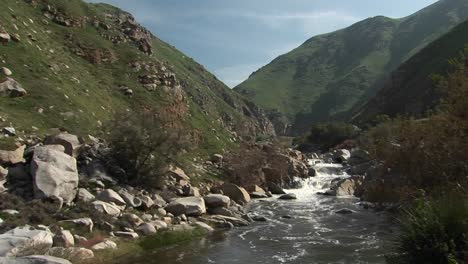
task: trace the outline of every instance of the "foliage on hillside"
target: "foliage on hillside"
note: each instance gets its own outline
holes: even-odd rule
[[[117,113],[128,111],[140,112],[144,110],[156,111],[182,123],[193,138],[193,148],[199,147],[200,152],[215,152],[233,144],[240,136],[272,134],[272,125],[255,105],[233,92],[197,63],[171,46],[156,38],[148,31],[136,23],[131,15],[111,6],[102,4],[87,4],[79,0],[62,1],[56,0],[6,0],[0,10],[0,32],[7,33],[16,39],[0,45],[0,66],[8,67],[14,73],[11,77],[18,81],[27,90],[28,95],[17,98],[0,97],[0,114],[5,121],[1,125],[11,125],[26,133],[45,133],[51,128],[58,127],[83,135],[90,133],[97,135],[102,133],[102,125]]]
[[[293,125],[291,133],[296,134],[304,132],[314,123],[335,119],[342,119],[350,117],[352,108],[363,103],[379,89],[386,75],[417,52],[461,22],[468,18],[468,2],[461,0],[442,0],[410,16],[400,19],[392,19],[381,16],[367,19],[342,30],[312,38],[296,49],[277,58],[250,76],[248,80],[238,86],[236,90],[251,97],[258,104],[270,111],[277,110],[286,116]]]
[[[298,149],[302,151],[315,151],[319,150],[326,151],[342,143],[346,140],[349,140],[357,137],[360,131],[358,128],[352,125],[341,122],[329,122],[327,123],[320,123],[312,126],[308,134],[300,138],[296,138],[294,144],[298,145]]]

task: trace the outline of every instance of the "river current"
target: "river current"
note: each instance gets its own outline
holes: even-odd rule
[[[340,197],[324,196],[316,193],[329,189],[332,180],[347,177],[340,165],[319,163],[315,166],[317,176],[302,181],[302,188],[285,191],[297,194],[297,200],[282,201],[275,197],[253,201],[247,209],[252,214],[267,217],[267,222],[257,222],[247,227],[238,228],[225,232],[217,232],[207,237],[197,240],[152,252],[146,263],[163,263],[168,264],[182,263],[201,264],[210,263],[229,264],[233,263],[266,264],[286,263],[297,264],[320,263],[385,263],[384,254],[388,252],[388,246],[391,235],[391,225],[388,214],[381,212],[377,212],[359,207],[359,200],[353,197]],[[339,209],[350,209],[354,213],[346,214],[336,214]]]

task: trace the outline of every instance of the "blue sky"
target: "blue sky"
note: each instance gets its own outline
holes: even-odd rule
[[[139,22],[151,30],[155,35],[179,49],[202,64],[228,85],[232,87],[246,79],[250,74],[276,57],[289,51],[301,44],[312,36],[333,31],[347,26],[366,18],[378,15],[383,15],[396,18],[406,16],[437,1],[435,0],[394,0],[390,1],[378,0],[90,0],[90,2],[104,2],[112,4],[132,13]]]

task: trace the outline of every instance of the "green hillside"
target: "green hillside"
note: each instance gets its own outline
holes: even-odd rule
[[[468,43],[468,20],[456,27],[451,31],[429,45],[395,70],[385,83],[380,91],[368,103],[363,106],[353,118],[353,122],[362,123],[371,122],[379,115],[386,115],[393,117],[400,115],[405,115],[420,116],[428,110],[432,109],[440,100],[440,93],[433,80],[432,75],[437,74],[443,75],[449,71],[450,67],[449,60],[458,57]]]
[[[51,128],[63,128],[81,135],[91,134],[98,135],[108,120],[121,111],[139,111],[152,109],[187,127],[187,132],[193,136],[194,144],[204,150],[215,151],[230,145],[237,136],[271,135],[273,131],[271,124],[262,112],[252,103],[232,91],[196,62],[156,37],[137,23],[131,15],[112,6],[101,4],[88,4],[78,0],[2,0],[0,11],[0,33],[9,35],[11,40],[0,43],[0,67],[8,67],[13,73],[10,77],[20,83],[28,92],[26,96],[13,98],[6,96],[0,97],[0,114],[3,120],[2,125],[11,125],[27,132],[45,133]]]
[[[241,93],[246,94],[257,103],[269,111],[283,113],[293,126],[292,133],[296,134],[307,130],[312,123],[333,119],[344,119],[350,117],[350,109],[364,102],[377,91],[387,74],[420,50],[461,22],[468,18],[468,0],[442,0],[410,16],[398,20],[380,16],[367,19],[342,30],[312,38],[294,50],[277,58],[253,74],[235,89]]]

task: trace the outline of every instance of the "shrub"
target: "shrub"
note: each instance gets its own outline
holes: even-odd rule
[[[110,149],[109,158],[112,164],[121,168],[125,173],[119,176],[121,181],[126,183],[148,187],[158,187],[161,174],[166,171],[167,167],[176,157],[183,147],[183,143],[182,130],[172,127],[155,113],[149,111],[145,111],[141,113],[128,113],[117,115],[109,127],[109,139]]]
[[[438,263],[445,264],[466,263],[468,256],[466,253],[468,249],[468,204],[465,196],[451,194],[447,197],[435,199],[425,200],[419,199],[410,210],[405,211],[401,220],[401,229],[395,245],[396,254],[388,257],[388,262],[395,264],[415,264]]]
[[[323,150],[327,150],[345,141],[346,140],[355,138],[359,133],[359,129],[352,125],[341,122],[331,122],[327,123],[322,123],[314,125],[311,129],[308,135],[299,142],[295,142],[300,144],[299,148],[302,149],[306,148],[307,150],[318,149]]]

